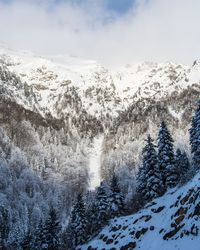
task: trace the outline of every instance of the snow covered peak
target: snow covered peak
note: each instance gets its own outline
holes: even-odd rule
[[[66,95],[73,95],[74,101],[79,99],[81,103],[78,104],[91,115],[98,119],[103,116],[116,117],[121,112],[128,108],[134,101],[147,98],[159,99],[168,95],[176,91],[181,91],[189,86],[193,84],[199,84],[200,78],[200,68],[197,61],[192,67],[179,64],[169,63],[164,63],[142,62],[124,66],[116,70],[111,70],[99,64],[95,61],[78,59],[78,58],[66,55],[46,56],[38,56],[26,51],[16,51],[0,46],[0,63],[6,65],[7,69],[21,79],[21,82],[28,85],[34,95],[34,98],[30,96],[31,102],[27,107],[32,110],[34,102],[34,108],[44,116],[48,113],[57,118],[71,112],[73,108],[66,103]],[[22,96],[14,101],[20,103],[24,103],[27,98]]]

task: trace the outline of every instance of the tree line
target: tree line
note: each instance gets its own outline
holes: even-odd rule
[[[4,247],[1,249],[14,249],[25,250],[45,249],[49,250],[74,249],[78,246],[85,243],[99,233],[102,228],[113,218],[128,214],[130,210],[130,203],[127,203],[120,185],[119,178],[114,171],[109,181],[102,181],[99,187],[94,191],[90,191],[86,193],[79,193],[74,202],[69,218],[65,221],[65,225],[58,212],[58,207],[52,206],[49,210],[47,218],[40,221],[32,233],[28,227],[25,231],[25,235],[18,245],[9,247],[4,245],[4,236],[8,234],[8,226],[6,222],[9,215],[6,209],[4,213],[2,212],[0,218],[0,246]],[[148,135],[142,153],[142,160],[136,178],[136,190],[135,194],[132,198],[132,203],[135,208],[131,210],[134,211],[143,207],[154,199],[163,195],[170,189],[183,184],[197,172],[200,168],[200,101],[198,107],[193,117],[191,127],[189,131],[190,136],[191,154],[191,159],[188,158],[188,153],[178,148],[175,150],[173,139],[166,123],[163,121],[158,132],[157,142],[155,145],[151,135]],[[15,236],[20,234],[20,226],[16,229]]]

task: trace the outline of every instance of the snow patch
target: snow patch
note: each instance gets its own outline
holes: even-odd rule
[[[183,110],[179,112],[178,112],[171,107],[169,106],[168,108],[169,112],[174,118],[179,120],[180,121],[184,112],[184,110]]]
[[[100,185],[101,178],[100,174],[101,162],[101,155],[102,147],[104,136],[102,135],[98,135],[98,136],[94,138],[93,146],[91,152],[90,151],[89,168],[90,184],[89,188],[90,190],[94,190],[96,187]]]

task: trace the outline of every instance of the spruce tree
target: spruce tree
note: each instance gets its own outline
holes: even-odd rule
[[[87,225],[87,233],[89,238],[90,238],[96,234],[99,230],[100,229],[98,221],[98,210],[96,198],[95,193],[90,193],[87,195],[86,204],[86,211]]]
[[[124,198],[120,189],[118,179],[116,175],[115,176],[115,172],[112,177],[110,185],[111,193],[109,198],[110,202],[110,213],[111,217],[119,216],[119,215],[123,214],[124,210]]]
[[[176,166],[174,157],[173,140],[169,131],[165,123],[163,122],[162,121],[161,126],[159,131],[158,140],[158,163],[160,171],[162,171],[162,176],[165,189],[175,187],[178,182],[179,176],[178,170]]]
[[[82,194],[79,194],[77,198],[77,200],[72,210],[69,229],[69,234],[71,235],[72,239],[71,243],[72,245],[72,249],[79,245],[79,244],[83,244],[86,241],[87,237],[87,223],[85,207]]]
[[[56,211],[54,208],[51,208],[49,214],[49,215],[45,223],[44,227],[43,232],[45,236],[45,242],[42,243],[45,245],[46,245],[48,250],[57,250],[59,247],[59,233],[60,229],[59,222]]]
[[[105,225],[109,219],[110,217],[110,212],[109,207],[110,209],[109,203],[109,199],[108,194],[106,190],[106,186],[104,182],[101,182],[100,186],[97,189],[97,194],[96,198],[97,200],[98,218],[99,227],[101,227]]]
[[[200,100],[198,103],[198,106],[192,120],[192,125],[189,131],[190,133],[190,141],[192,157],[192,162],[194,169],[200,169]]]
[[[158,165],[158,161],[157,154],[155,147],[157,147],[153,144],[153,140],[149,135],[147,139],[146,152],[145,160],[142,164],[146,165],[147,172],[146,179],[146,193],[144,197],[146,201],[150,201],[155,198],[162,195],[164,191],[163,181],[162,179],[162,175]]]
[[[138,176],[138,184],[137,191],[139,192],[140,196],[140,203],[143,205],[147,202],[163,194],[164,190],[162,176],[161,172],[158,165],[157,153],[152,139],[149,135],[146,141],[146,144],[142,152],[142,165],[139,171]]]
[[[43,230],[44,226],[43,225],[42,219],[37,226],[33,234],[32,239],[29,245],[30,246],[30,250],[40,249],[44,249],[42,248],[45,237]]]
[[[30,230],[28,230],[21,245],[23,250],[30,250],[31,248],[32,236]]]
[[[185,151],[183,153],[179,148],[176,150],[175,159],[176,163],[179,173],[179,178],[182,183],[184,183],[185,182],[187,178],[187,174],[190,168],[190,163],[188,159],[187,155]]]

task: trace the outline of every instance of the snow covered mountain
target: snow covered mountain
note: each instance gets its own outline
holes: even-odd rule
[[[155,200],[137,213],[133,215],[113,219],[98,235],[98,236],[87,244],[77,249],[86,250],[101,250],[105,249],[120,250],[131,250],[135,249],[146,250],[161,250],[159,249],[168,250],[174,249],[181,250],[186,250],[190,249],[195,250],[199,250],[200,238],[197,237],[200,225],[199,217],[200,215],[200,205],[199,201],[200,193],[200,176],[198,173],[194,179],[190,181],[187,185],[170,190],[167,194],[162,197]]]
[[[36,129],[41,126],[56,131],[64,130],[66,137],[72,138],[71,131],[75,131],[82,138],[91,139],[100,134],[105,134],[102,149],[103,154],[101,158],[102,166],[101,173],[105,179],[109,173],[110,165],[117,167],[125,165],[133,169],[134,164],[138,161],[137,157],[141,148],[139,144],[143,139],[143,135],[151,131],[154,136],[161,120],[165,120],[170,123],[174,136],[180,135],[177,141],[179,143],[183,135],[187,140],[187,132],[191,117],[191,113],[200,95],[200,63],[196,61],[190,66],[171,63],[136,63],[116,69],[109,69],[93,61],[88,61],[65,55],[40,57],[26,51],[16,51],[0,46],[0,77],[1,117],[0,121],[2,125],[14,123],[10,120],[20,121],[28,120]],[[130,155],[132,151],[136,152],[134,160]]]
[[[27,236],[29,226],[35,235],[35,222],[39,228],[40,221],[47,219],[52,207],[56,208],[59,220],[65,229],[72,205],[78,193],[86,193],[87,189],[94,190],[99,184],[101,179],[108,180],[114,171],[119,179],[119,184],[124,196],[130,201],[129,194],[133,194],[135,189],[135,174],[139,165],[143,140],[149,132],[155,140],[161,120],[165,120],[175,141],[175,148],[183,149],[189,154],[188,131],[191,121],[191,117],[200,96],[200,63],[196,60],[192,66],[180,65],[172,63],[136,63],[116,69],[109,69],[93,61],[88,61],[65,55],[55,56],[38,56],[26,51],[16,51],[0,46],[0,149],[2,173],[0,180],[0,212],[5,216],[4,221],[4,244],[18,249],[22,242]],[[149,242],[149,238],[156,237],[160,246],[167,250],[173,243],[174,237],[178,237],[177,247],[181,248],[186,236],[192,241],[197,226],[199,188],[198,177],[179,190],[172,190],[136,215],[116,219],[93,241],[82,249],[98,249],[97,243],[101,249],[133,249],[138,246],[146,250],[144,246],[148,244],[151,250],[156,250]],[[6,217],[4,207],[10,216]],[[162,220],[163,226],[157,222]],[[166,244],[167,239],[171,244]],[[189,196],[189,200],[183,201]]]
[[[1,71],[10,72],[15,76],[19,78],[21,82],[21,87],[11,82],[7,82],[7,88],[15,101],[28,109],[36,111],[45,117],[48,114],[55,118],[60,118],[72,115],[76,112],[76,108],[85,110],[90,115],[100,119],[107,116],[115,117],[120,113],[139,100],[148,98],[158,100],[170,95],[174,92],[179,93],[185,89],[196,84],[198,85],[200,80],[200,64],[196,61],[192,67],[170,63],[164,63],[160,64],[154,63],[139,63],[126,66],[116,70],[110,70],[93,61],[86,61],[67,56],[54,56],[44,57],[36,56],[29,52],[17,52],[1,47],[0,52]],[[171,112],[174,116],[179,117],[173,109]],[[2,78],[1,85],[6,82]]]

